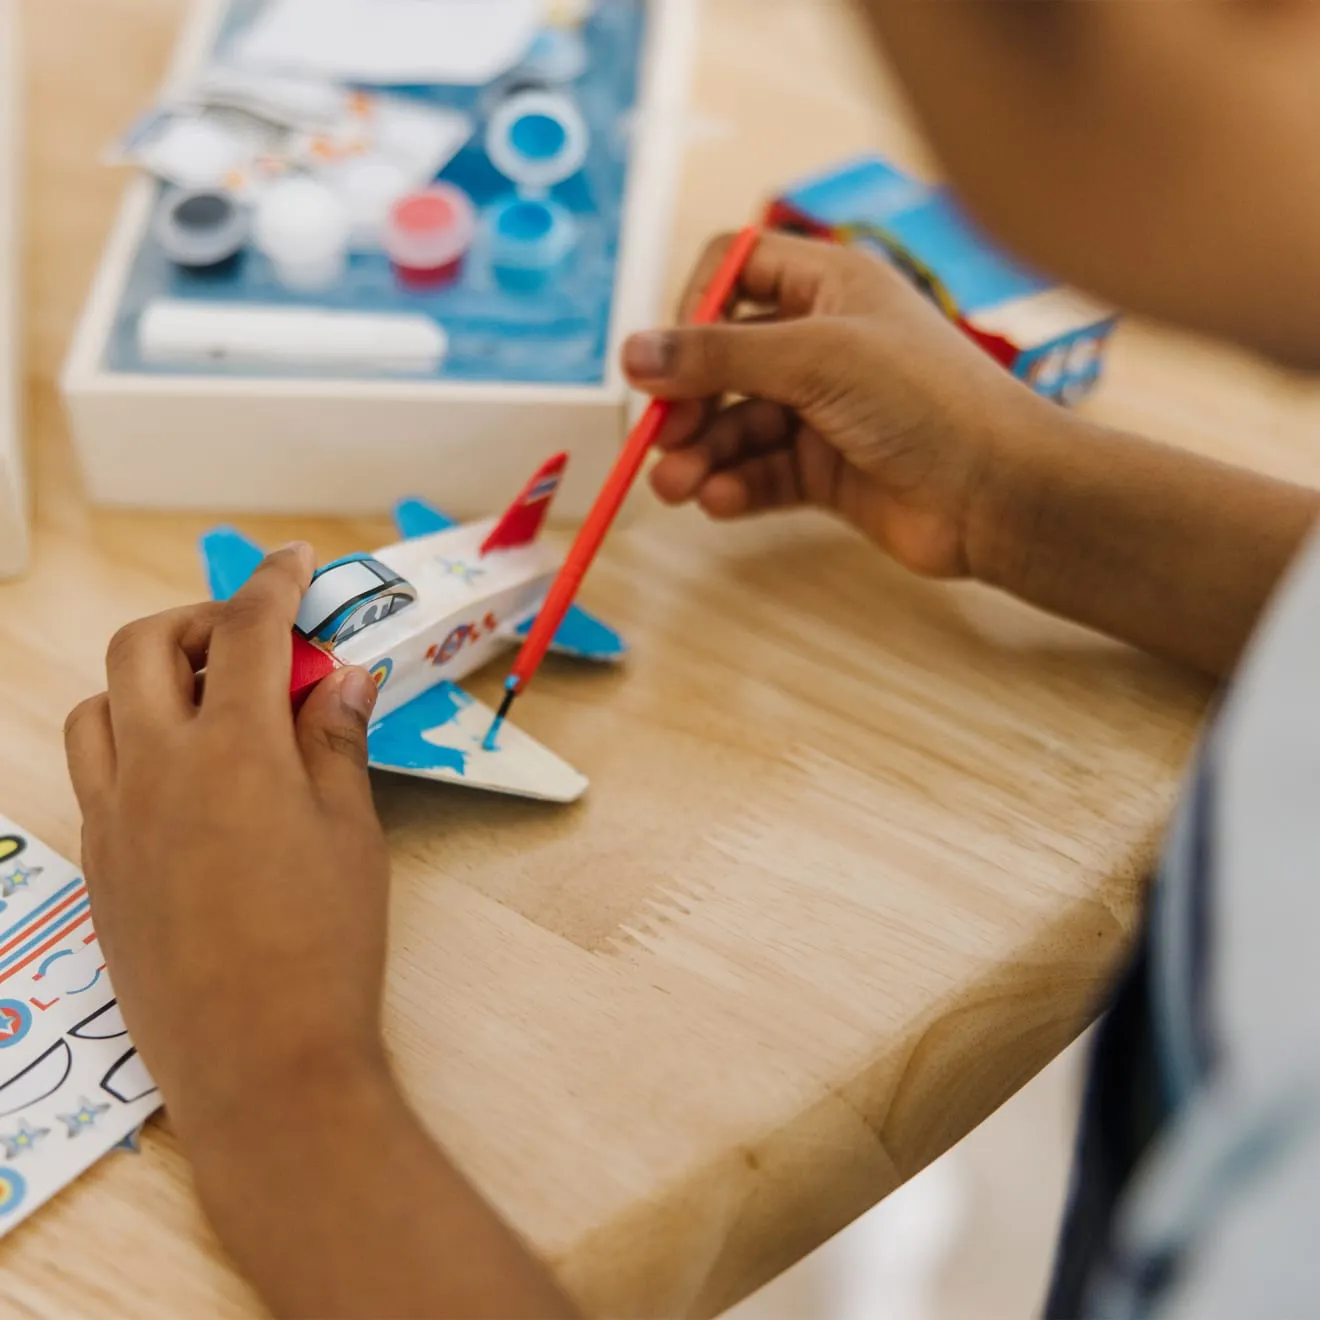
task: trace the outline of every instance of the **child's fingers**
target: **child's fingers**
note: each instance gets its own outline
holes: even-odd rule
[[[793,445],[797,422],[791,411],[762,400],[745,400],[720,411],[687,447],[664,456],[652,472],[652,484],[658,496],[668,504],[682,504],[694,498],[711,474],[741,464],[752,457]]]
[[[701,431],[718,405],[716,400],[681,400],[674,404],[656,439],[655,446],[660,452],[667,452],[684,448]]]
[[[288,714],[292,631],[314,570],[313,550],[304,543],[295,543],[267,557],[240,591],[225,605],[214,628],[208,661],[204,710],[221,717]]]
[[[113,786],[116,770],[116,757],[108,696],[103,694],[79,704],[68,716],[64,729],[66,757],[73,787],[84,817],[96,808]]]
[[[735,298],[773,306],[779,314],[790,317],[807,316],[813,309],[822,279],[842,258],[843,249],[819,241],[772,232],[763,234],[741,273]],[[680,302],[679,324],[688,324],[737,234],[727,233],[712,240],[699,258]]]
[[[310,779],[324,805],[336,815],[349,815],[373,808],[368,773],[367,730],[379,690],[368,671],[358,668],[341,668],[315,689],[300,712],[297,725],[298,741]]]
[[[672,402],[670,412],[655,441],[655,448],[662,453],[676,451],[692,443],[721,411],[721,399],[717,396],[706,399],[679,399]],[[768,324],[779,320],[779,316],[771,315],[738,321],[738,325]]]
[[[706,399],[731,395],[763,398],[802,411],[837,392],[850,378],[859,351],[856,331],[847,320],[823,317],[759,324],[722,324],[642,333],[631,337],[624,346],[623,363],[631,382],[653,396],[677,400]]]
[[[111,718],[115,734],[121,744],[128,744],[140,733],[152,735],[195,714],[195,674],[205,663],[212,632],[223,608],[214,602],[173,610],[127,625],[116,633],[107,650],[106,663]]]
[[[651,485],[656,494],[664,503],[675,506],[684,504],[693,499],[712,473],[711,453],[703,446],[699,444],[662,457],[651,473]]]
[[[793,442],[797,421],[792,412],[779,405],[758,399],[749,399],[734,404],[715,415],[700,438],[712,455],[712,469],[717,470],[738,464],[748,457],[772,452]]]
[[[719,519],[732,519],[769,511],[796,507],[804,502],[796,458],[792,451],[784,450],[770,454],[754,457],[734,468],[715,473],[703,485],[698,494],[699,504],[709,516]]]
[[[793,445],[797,423],[791,412],[762,400],[746,400],[721,410],[689,446],[663,457],[652,472],[652,483],[657,495],[666,503],[678,505],[695,498],[712,474],[742,464],[751,458]]]

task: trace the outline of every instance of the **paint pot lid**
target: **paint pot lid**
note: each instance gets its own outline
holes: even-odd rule
[[[579,235],[579,223],[564,207],[548,199],[512,197],[492,207],[487,216],[486,226],[492,264],[498,268],[533,271],[553,269],[565,260],[576,245]]]
[[[469,196],[461,189],[446,183],[438,183],[425,190],[407,195],[396,202],[387,216],[383,238],[385,249],[397,266],[414,270],[438,270],[461,259],[472,245],[477,225],[475,209]]]
[[[157,212],[153,228],[155,236],[169,260],[184,267],[203,268],[216,265],[234,256],[247,241],[250,230],[249,214],[229,193],[218,189],[188,189],[166,194]]]
[[[254,223],[254,235],[259,248],[278,264],[318,263],[334,257],[347,247],[351,225],[349,210],[331,188],[308,177],[294,177],[274,183],[261,195]]]
[[[487,154],[496,168],[515,184],[531,189],[548,189],[578,173],[586,161],[590,145],[590,131],[574,100],[561,92],[532,90],[514,95],[500,105],[491,117],[486,136]]]

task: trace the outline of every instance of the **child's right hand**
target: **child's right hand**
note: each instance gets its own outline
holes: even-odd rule
[[[1320,498],[1307,491],[1095,425],[1039,397],[1014,379],[887,263],[855,250],[772,233],[763,238],[744,271],[738,295],[763,314],[738,322],[636,335],[625,345],[624,365],[638,389],[681,402],[658,440],[664,455],[652,474],[657,493],[671,504],[696,500],[713,517],[726,518],[803,505],[818,505],[847,519],[908,569],[934,577],[971,576],[1048,610],[1218,676],[1230,673],[1267,600],[1318,517]],[[713,242],[693,274],[683,312],[688,315],[731,240]]]
[[[1003,447],[1048,406],[1006,373],[888,264],[861,251],[778,234],[765,235],[743,273],[739,295],[767,313],[744,322],[635,335],[625,346],[624,363],[633,384],[652,395],[684,401],[659,439],[667,453],[652,474],[656,492],[670,504],[697,500],[711,516],[726,518],[806,504],[828,508],[846,518],[908,568],[931,576],[960,576],[969,573],[969,545],[987,474],[1004,471]],[[731,241],[727,236],[711,243],[692,276],[680,321],[688,315]],[[744,400],[722,407],[725,396]]]

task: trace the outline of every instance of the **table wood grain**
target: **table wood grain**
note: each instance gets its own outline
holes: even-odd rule
[[[949,1147],[1049,1060],[1086,1023],[1139,916],[1141,888],[1209,690],[1192,677],[973,586],[925,585],[891,568],[849,533],[814,515],[714,529],[695,516],[648,510],[610,544],[585,596],[633,640],[633,661],[615,676],[549,664],[519,720],[593,778],[589,799],[566,811],[382,779],[377,792],[396,864],[387,1027],[409,1093],[437,1138],[589,1311],[599,1315],[712,1315],[783,1269]],[[0,590],[0,809],[73,856],[79,829],[59,739],[65,711],[100,685],[104,644],[119,623],[201,596],[197,518],[96,512],[82,500],[58,397],[58,369],[124,180],[97,163],[105,143],[149,100],[182,15],[182,0],[27,0],[26,401],[35,485],[35,560],[29,576]],[[842,0],[705,0],[685,190],[671,257],[673,290],[708,232],[740,223],[776,184],[861,148],[882,147],[913,166],[927,163],[892,86],[872,61]],[[111,1157],[0,1246],[0,1311],[21,1317],[249,1316],[260,1309],[207,1235],[167,1118],[150,1128],[140,1157]],[[1093,413],[1177,442],[1305,480],[1320,477],[1320,395],[1313,386],[1215,347],[1130,325]],[[324,558],[387,540],[386,523],[254,519],[243,526],[269,544],[309,535]],[[489,700],[497,673],[473,684]]]

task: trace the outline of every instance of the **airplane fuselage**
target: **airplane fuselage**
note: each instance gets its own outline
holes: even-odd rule
[[[392,545],[374,553],[372,557],[410,583],[417,593],[417,601],[333,647],[341,663],[365,667],[375,675],[380,695],[373,720],[379,721],[445,680],[457,683],[518,643],[513,628],[542,604],[562,560],[558,551],[539,542],[482,557],[479,549],[496,522],[492,519]]]

